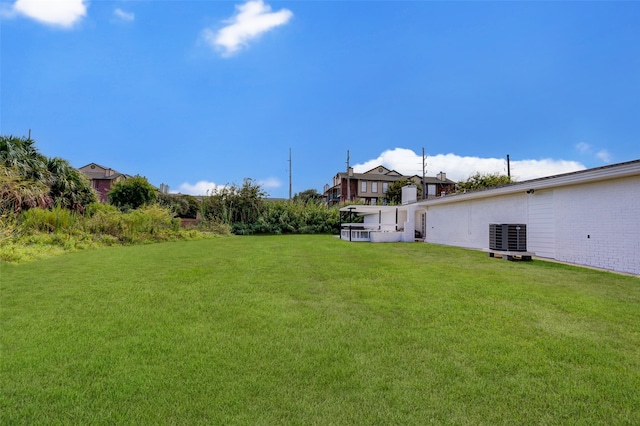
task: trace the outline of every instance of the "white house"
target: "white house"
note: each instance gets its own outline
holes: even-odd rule
[[[358,214],[364,215],[365,224],[375,225],[376,215],[381,219],[384,215],[387,229],[392,225],[401,235],[398,241],[415,241],[416,236],[426,242],[477,249],[489,249],[489,224],[527,224],[527,251],[534,253],[536,257],[552,259],[587,266],[640,275],[640,159],[628,162],[521,182],[485,190],[442,197],[384,209],[397,209],[397,213],[393,210],[363,211],[355,205]]]

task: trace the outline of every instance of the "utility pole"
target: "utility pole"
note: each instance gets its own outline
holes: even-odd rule
[[[350,201],[351,197],[350,188],[350,154],[348,149],[347,154],[347,162],[346,160],[347,168],[347,201]]]
[[[292,163],[291,148],[289,148],[289,200],[293,199],[292,198]]]
[[[426,199],[426,186],[425,182],[426,174],[426,160],[424,146],[422,149],[422,199]]]
[[[507,174],[509,178],[511,177],[510,168],[510,157],[508,153],[506,157],[507,161]]]

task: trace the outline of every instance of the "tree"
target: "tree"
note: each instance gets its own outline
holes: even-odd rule
[[[307,190],[294,194],[293,201],[297,202],[301,202],[305,204],[311,202],[319,202],[323,200],[323,195],[318,193],[316,189],[307,189]]]
[[[458,182],[456,185],[456,193],[461,193],[479,190],[509,184],[515,182],[512,178],[506,175],[501,175],[498,173],[483,173],[477,172],[470,176],[467,180]]]
[[[4,214],[19,213],[24,209],[37,207],[46,208],[51,206],[51,199],[49,195],[49,189],[44,183],[24,178],[16,167],[7,167],[3,164],[0,164],[0,215]]]
[[[14,136],[0,136],[0,163],[9,168],[15,168],[24,179],[47,183],[49,179],[49,174],[46,167],[47,159],[45,156],[39,153],[35,146],[35,141],[29,138],[23,137],[19,138]]]
[[[239,223],[251,223],[256,221],[261,215],[264,203],[263,198],[267,195],[263,190],[260,184],[249,178],[245,178],[241,187],[239,187],[235,184],[225,186],[220,189],[214,190],[212,194],[203,200],[203,215],[206,219],[232,226]]]
[[[142,206],[152,204],[156,201],[158,192],[156,188],[151,185],[146,178],[139,175],[116,183],[108,193],[109,203],[124,211],[132,209],[136,209]]]
[[[70,165],[68,161],[57,157],[48,159],[46,164],[49,175],[49,192],[54,204],[64,208],[79,211],[84,211],[84,207],[97,201],[97,196],[95,192],[91,187],[89,180],[85,175]]]
[[[191,195],[183,195],[182,198],[187,201],[188,207],[187,211],[184,215],[185,218],[196,218],[198,213],[200,210],[200,201],[195,197]]]
[[[170,194],[159,193],[157,201],[163,207],[167,208],[175,215],[182,218],[196,218],[198,212],[200,208],[200,204],[196,198],[190,195]]]
[[[402,200],[402,187],[409,185],[414,185],[415,183],[407,179],[400,179],[400,180],[390,183],[386,192],[385,197],[386,203],[390,205],[396,205],[401,204]],[[419,186],[417,189],[417,198],[421,199],[422,190]]]
[[[82,211],[86,205],[96,201],[96,196],[92,189],[88,180],[83,174],[74,168],[65,160],[58,158],[48,158],[38,152],[33,140],[24,137],[20,138],[12,136],[0,136],[0,166],[2,170],[2,200],[3,210],[11,210],[15,212],[36,207],[46,208],[56,205],[69,209]]]

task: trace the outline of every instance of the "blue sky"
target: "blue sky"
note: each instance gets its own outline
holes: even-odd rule
[[[144,175],[153,185],[168,184],[173,192],[200,194],[219,185],[255,178],[273,198],[289,196],[289,149],[292,153],[293,193],[312,188],[321,191],[336,173],[346,169],[347,150],[357,172],[382,164],[406,174],[422,174],[422,148],[427,154],[427,174],[432,176],[443,170],[453,180],[464,179],[476,171],[506,173],[506,155],[510,154],[512,175],[522,180],[640,158],[640,1],[596,2],[267,1],[0,0],[1,23],[0,134],[22,136],[30,132],[42,154],[65,158],[78,168],[93,161],[124,173]]]

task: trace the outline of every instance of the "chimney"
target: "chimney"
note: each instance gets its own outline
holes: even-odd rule
[[[402,187],[401,201],[402,205],[413,203],[417,202],[417,187],[414,185],[409,185]]]
[[[353,176],[353,167],[349,167],[348,170],[348,176],[351,177]]]
[[[437,174],[436,178],[441,181],[446,181],[446,173],[443,173],[441,170],[441,172]]]

